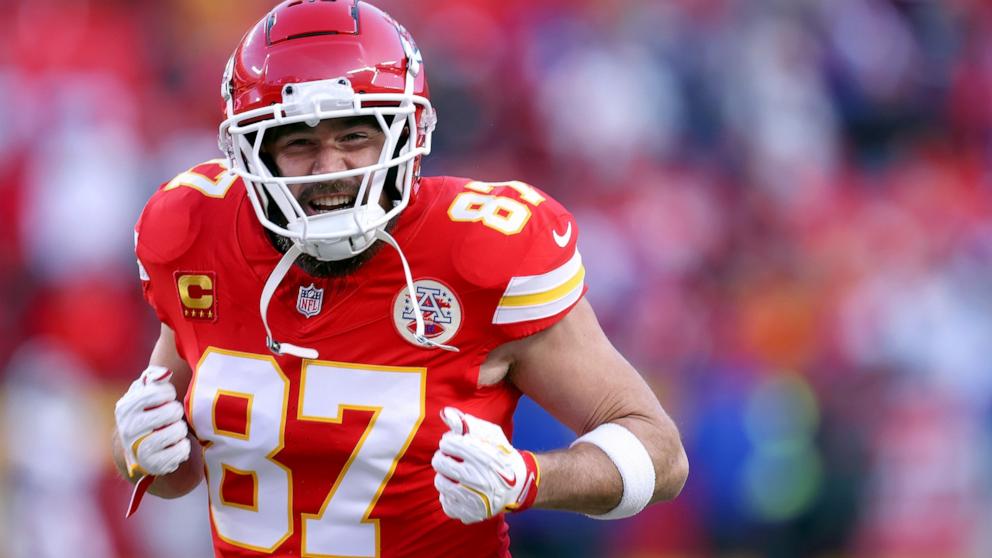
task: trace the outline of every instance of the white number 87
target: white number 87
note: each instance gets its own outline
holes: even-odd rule
[[[290,390],[289,380],[272,357],[209,348],[199,363],[190,394],[190,415],[199,437],[206,442],[204,452],[211,503],[211,514],[218,536],[229,544],[262,552],[272,552],[293,534],[292,471],[274,458],[283,447]],[[342,424],[344,409],[372,410],[374,416],[316,514],[301,514],[303,554],[378,558],[379,524],[368,517],[425,416],[426,369],[372,366],[343,363],[304,361],[300,382],[297,420]],[[253,496],[249,501],[233,502],[224,499],[225,478],[239,477],[251,484]],[[216,407],[221,398],[242,403],[245,421],[234,428],[223,416],[219,422]]]

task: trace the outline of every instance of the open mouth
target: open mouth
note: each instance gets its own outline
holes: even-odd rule
[[[304,208],[310,216],[353,207],[355,202],[355,196],[346,194],[327,194],[323,195],[319,195],[310,200],[304,207]]]

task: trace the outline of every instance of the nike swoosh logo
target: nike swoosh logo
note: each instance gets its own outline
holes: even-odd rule
[[[516,483],[516,476],[514,472],[512,477],[508,477],[502,474],[501,472],[497,471],[498,476],[507,484],[507,486],[512,488]]]
[[[552,230],[553,237],[555,242],[559,247],[564,248],[568,245],[572,234],[572,229],[571,222],[569,222],[566,230],[563,235],[559,235],[556,230]]]

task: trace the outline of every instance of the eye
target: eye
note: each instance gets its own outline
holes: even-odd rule
[[[341,139],[341,141],[348,142],[355,142],[367,140],[369,138],[369,134],[365,132],[352,132],[344,135]]]
[[[310,146],[314,143],[311,138],[300,136],[295,137],[288,137],[280,142],[284,149],[293,148],[305,148]]]

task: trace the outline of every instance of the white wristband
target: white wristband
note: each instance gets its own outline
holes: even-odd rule
[[[615,423],[605,423],[575,440],[570,447],[582,442],[593,444],[605,452],[620,472],[623,483],[623,494],[620,502],[613,510],[601,515],[589,515],[592,519],[609,520],[630,517],[640,512],[649,502],[653,495],[656,477],[653,463],[643,443],[627,428]]]

